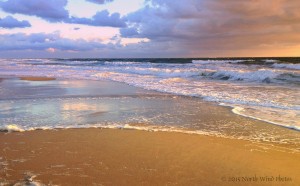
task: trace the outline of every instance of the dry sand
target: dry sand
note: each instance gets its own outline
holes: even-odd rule
[[[0,179],[3,183],[12,184],[22,181],[26,175],[29,183],[31,175],[36,175],[33,180],[44,184],[65,185],[300,185],[300,154],[282,151],[281,149],[251,142],[199,135],[165,132],[152,132],[132,130],[110,129],[97,129],[75,129],[36,131],[31,131],[19,133],[0,133]],[[262,181],[261,178],[269,178],[268,181]]]

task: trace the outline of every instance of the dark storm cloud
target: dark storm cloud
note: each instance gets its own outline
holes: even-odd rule
[[[0,7],[1,7],[3,11],[14,14],[19,13],[17,14],[31,15],[43,18],[51,22],[58,22],[63,20],[64,19],[68,18],[69,14],[65,7],[67,4],[67,0],[9,0],[4,2],[0,2]]]
[[[4,18],[0,18],[0,28],[6,28],[10,29],[15,28],[20,28],[31,27],[31,25],[28,21],[22,20],[24,21],[20,21],[16,19],[11,16],[8,16]]]
[[[127,28],[122,28],[120,31],[122,37],[137,38],[147,38],[158,45],[168,42],[172,50],[177,47],[178,51],[186,49],[189,55],[198,54],[202,52],[215,50],[215,53],[222,51],[231,50],[249,49],[249,51],[266,47],[275,49],[281,46],[288,46],[293,47],[300,43],[299,27],[300,25],[300,1],[294,0],[267,0],[263,1],[253,0],[246,1],[226,0],[187,0],[183,1],[179,0],[147,0],[147,5],[143,8],[133,13],[127,15],[128,25],[132,25]]]
[[[108,3],[114,1],[112,0],[86,0],[86,1],[98,4],[103,4]]]
[[[102,10],[104,11],[98,12],[91,18],[82,18],[72,17],[67,20],[66,21],[66,22],[75,24],[79,24],[95,26],[100,26],[119,27],[126,27],[126,24],[124,19],[120,17],[120,14],[118,13],[108,14],[110,13],[106,10]]]

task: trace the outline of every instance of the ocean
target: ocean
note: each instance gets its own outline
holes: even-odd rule
[[[194,111],[202,109],[197,107],[196,102],[206,102],[219,105],[225,108],[229,107],[234,114],[245,117],[263,121],[269,124],[282,127],[286,130],[300,130],[300,58],[221,58],[169,59],[165,58],[157,59],[84,59],[0,59],[0,75],[4,77],[37,76],[53,77],[64,80],[99,80],[112,81],[155,92],[160,93],[166,93],[172,96],[181,96],[188,97],[188,110],[185,117],[178,118],[177,115],[183,115],[177,108],[181,106],[171,100],[163,99],[165,106],[169,104],[171,109],[164,116],[158,115],[163,112],[162,108],[158,113],[153,107],[145,108],[142,114],[139,106],[140,102],[135,103],[128,101],[127,105],[136,105],[137,112],[129,116],[115,114],[114,118],[119,117],[118,122],[109,116],[93,121],[81,121],[72,119],[72,113],[68,113],[70,117],[58,118],[50,120],[43,120],[45,113],[38,113],[26,119],[15,116],[19,114],[8,111],[11,106],[2,106],[9,103],[24,98],[24,87],[22,97],[18,98],[17,93],[2,85],[0,89],[0,101],[2,105],[0,121],[0,127],[4,128],[12,124],[26,128],[41,128],[49,126],[56,127],[92,126],[88,124],[115,122],[119,123],[126,121],[133,123],[139,121],[147,122],[152,117],[150,122],[173,127],[172,123],[192,126],[195,122],[190,115],[200,114]],[[87,106],[98,108],[95,99],[92,95],[100,89],[90,90],[90,96],[85,96]],[[209,127],[201,127],[202,131],[219,132]],[[28,91],[29,98],[37,98],[41,93],[34,94],[35,97],[30,97],[31,92],[35,90],[34,87]],[[74,102],[74,97],[62,98],[66,102]],[[116,105],[127,104],[119,100],[114,100]],[[48,93],[48,106],[52,101],[51,94]],[[150,105],[154,102],[145,102],[144,105]],[[60,92],[54,92],[59,98]],[[27,112],[30,112],[31,107],[27,107]],[[33,118],[40,118],[32,123]],[[139,118],[138,116],[147,116],[147,118]],[[113,109],[118,111],[123,112],[118,108]],[[32,100],[24,104],[30,104]],[[160,104],[158,100],[156,106]],[[37,106],[37,110],[42,108]]]

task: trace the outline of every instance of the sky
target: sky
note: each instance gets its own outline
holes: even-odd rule
[[[245,57],[300,56],[300,0],[249,0],[245,1],[229,0],[0,0],[0,58],[79,58],[96,58],[173,57]]]

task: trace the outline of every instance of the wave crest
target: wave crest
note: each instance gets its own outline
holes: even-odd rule
[[[0,128],[0,131],[9,132],[24,132],[25,130],[21,127],[15,124],[8,124],[10,125],[6,125],[2,128]]]

